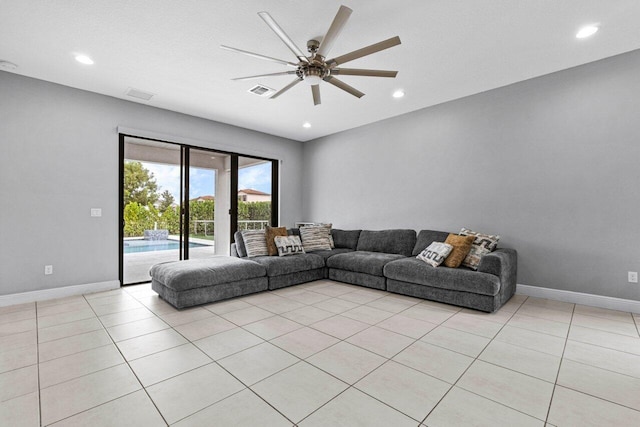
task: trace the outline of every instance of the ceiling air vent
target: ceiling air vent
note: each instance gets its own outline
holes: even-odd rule
[[[147,101],[151,99],[154,95],[155,94],[148,93],[137,89],[131,88],[129,88],[126,93],[126,95],[143,100]]]
[[[259,85],[257,85],[248,90],[252,93],[261,96],[267,96],[275,92],[275,90],[271,88],[265,86]]]

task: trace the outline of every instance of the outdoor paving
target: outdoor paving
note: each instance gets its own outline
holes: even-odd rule
[[[154,264],[163,262],[179,260],[179,249],[172,250],[154,251],[124,254],[124,284],[130,284],[150,281],[149,270]],[[211,244],[211,246],[204,247],[190,248],[189,253],[190,259],[199,259],[209,257],[215,255],[215,248],[211,241],[191,238],[190,241],[197,243]]]

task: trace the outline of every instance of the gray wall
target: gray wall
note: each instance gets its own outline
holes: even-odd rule
[[[118,126],[152,131],[198,141],[200,146],[282,159],[281,169],[280,216],[282,224],[291,225],[301,217],[302,144],[297,142],[227,125],[24,77],[5,72],[0,72],[0,239],[0,295],[118,280]],[[90,218],[91,207],[102,207],[102,218]],[[54,265],[54,275],[44,276],[44,264]]]
[[[313,141],[304,145],[304,220],[332,222],[335,227],[379,229],[388,228],[438,229],[457,232],[463,227],[502,235],[502,246],[516,248],[519,253],[518,283],[636,300],[640,300],[640,285],[627,283],[627,270],[640,271],[640,50],[630,53],[472,96]]]

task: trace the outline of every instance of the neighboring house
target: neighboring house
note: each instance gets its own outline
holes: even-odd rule
[[[204,196],[200,196],[196,198],[192,199],[189,200],[191,201],[201,202],[208,201],[214,201],[215,197],[210,195],[206,195]]]
[[[271,195],[254,189],[242,189],[238,191],[238,200],[245,202],[262,202],[267,201],[267,202],[271,201]]]
[[[243,189],[238,191],[238,200],[245,202],[256,202],[271,201],[271,195],[254,189]],[[210,201],[214,201],[215,197],[210,195],[205,195],[189,200],[192,201],[199,202]]]

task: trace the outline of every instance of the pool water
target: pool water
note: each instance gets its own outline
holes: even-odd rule
[[[174,250],[179,249],[179,241],[171,240],[144,240],[141,239],[137,240],[127,240],[123,242],[124,246],[124,254],[132,253],[136,253],[153,251]],[[189,248],[204,247],[209,245],[201,244],[190,242],[189,244]]]

